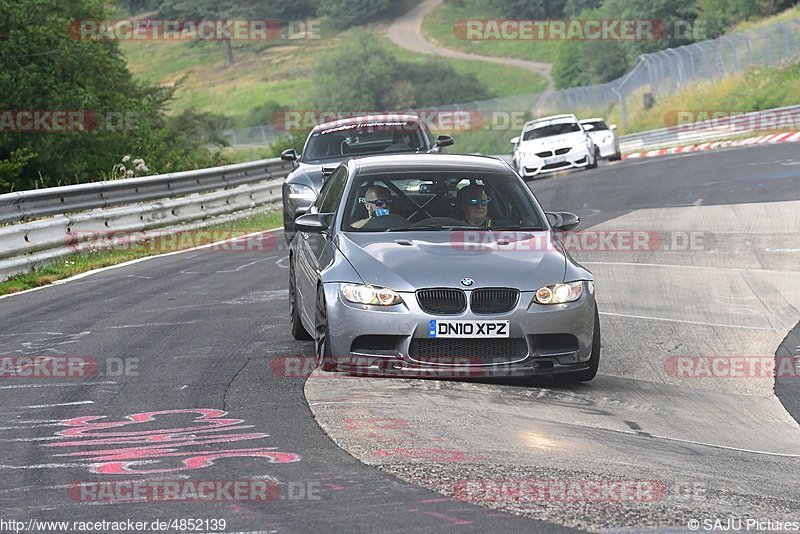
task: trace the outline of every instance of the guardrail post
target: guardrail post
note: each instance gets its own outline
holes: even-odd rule
[[[617,96],[620,106],[621,121],[623,129],[627,129],[627,120],[625,106],[624,98],[621,92],[620,92],[615,88],[612,87],[611,89]]]

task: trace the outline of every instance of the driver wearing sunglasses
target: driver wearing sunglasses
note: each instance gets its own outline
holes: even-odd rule
[[[386,188],[381,186],[373,185],[366,190],[364,204],[369,214],[368,218],[356,221],[350,225],[354,228],[361,228],[373,217],[384,216],[389,214],[392,201],[390,191]]]
[[[489,197],[481,186],[473,184],[460,189],[457,194],[457,205],[459,210],[463,215],[463,220],[467,225],[487,228],[491,228],[494,225],[492,219],[488,217],[488,206],[491,201],[491,197]]]

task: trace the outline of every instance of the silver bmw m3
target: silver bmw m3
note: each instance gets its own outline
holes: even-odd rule
[[[322,370],[407,376],[459,377],[518,376],[550,374],[563,381],[590,381],[597,373],[600,357],[600,329],[592,274],[572,259],[559,241],[559,233],[575,229],[581,220],[570,212],[545,213],[520,176],[506,163],[493,157],[416,154],[357,158],[342,164],[328,177],[315,203],[296,222],[297,234],[290,244],[289,279],[292,335],[297,339],[315,339],[316,357]]]

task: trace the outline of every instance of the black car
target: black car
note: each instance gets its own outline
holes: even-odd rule
[[[294,220],[311,206],[323,185],[327,169],[333,169],[342,162],[354,157],[370,155],[409,153],[435,153],[454,143],[453,137],[439,134],[435,139],[419,117],[412,115],[370,115],[343,119],[318,125],[310,132],[301,156],[293,149],[283,151],[281,159],[294,162],[296,167],[283,184],[282,194],[285,237],[288,244],[295,235]]]

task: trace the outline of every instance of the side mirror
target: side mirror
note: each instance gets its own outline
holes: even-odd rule
[[[510,141],[510,143],[515,144],[519,143],[520,137],[519,136],[512,138]]]
[[[296,230],[309,233],[322,233],[328,229],[330,223],[329,220],[330,214],[310,213],[298,217],[294,222]]]
[[[609,127],[610,130],[615,130],[617,129],[617,125],[615,124],[611,124]]]
[[[435,142],[436,147],[442,148],[443,147],[452,146],[455,142],[453,136],[443,135],[437,135]]]
[[[595,126],[591,124],[584,124],[582,125],[585,131],[590,131],[595,129]]]
[[[575,229],[580,225],[581,221],[577,215],[569,212],[547,212],[547,216],[553,230],[560,231],[570,231]]]
[[[298,157],[297,153],[295,149],[287,149],[282,152],[280,156],[281,160],[286,161],[293,162],[297,161]]]
[[[323,166],[321,170],[324,179],[326,179],[334,173],[336,169],[336,167],[325,167]]]

